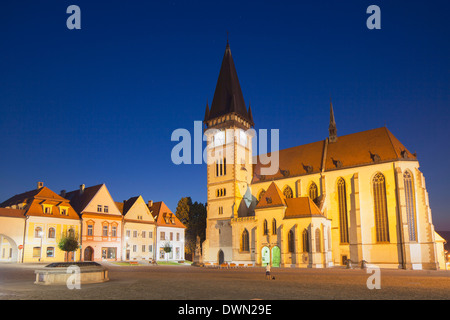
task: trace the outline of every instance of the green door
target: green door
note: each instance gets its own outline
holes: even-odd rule
[[[275,267],[280,267],[281,255],[280,248],[276,246],[272,248],[272,266]]]
[[[270,264],[270,251],[268,247],[263,247],[262,250],[261,254],[262,258],[262,266],[267,266],[265,265]]]

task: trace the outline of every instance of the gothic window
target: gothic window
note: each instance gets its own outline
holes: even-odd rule
[[[287,198],[293,198],[293,193],[292,189],[288,186],[286,186],[286,187],[283,191],[283,195]]]
[[[264,233],[262,234],[267,235],[269,232],[268,228],[268,224],[267,220],[264,220],[263,227],[263,231]]]
[[[293,253],[295,250],[294,244],[295,246],[294,239],[294,233],[291,229],[288,234],[288,252]]]
[[[376,242],[389,242],[388,218],[387,211],[386,187],[384,174],[378,173],[374,177],[372,181],[374,200],[375,223],[376,235]]]
[[[273,219],[272,224],[272,234],[275,235],[277,234],[277,226],[276,219]]]
[[[226,175],[226,157],[216,160],[215,165],[216,163],[216,176],[222,176]]]
[[[405,197],[406,207],[407,219],[409,234],[409,241],[417,241],[416,232],[415,209],[414,186],[413,182],[413,178],[410,172],[406,171],[403,175],[404,183]]]
[[[265,191],[263,188],[258,194],[258,201],[260,201],[261,200],[263,195],[264,195]]]
[[[348,235],[348,216],[347,212],[346,193],[346,188],[345,181],[343,178],[339,178],[338,183],[337,181],[338,201],[339,215],[340,237],[340,242],[343,243],[347,243],[349,242]]]
[[[247,230],[248,229],[244,229],[244,230],[241,237],[241,251],[245,252],[249,252],[249,234]]]
[[[316,252],[321,252],[321,240],[320,229],[318,228],[316,228],[315,233],[315,238]]]
[[[305,229],[302,234],[303,250],[303,252],[308,253],[309,253],[309,234],[307,230],[308,229]]]
[[[309,188],[309,189],[308,193],[311,200],[316,201],[316,200],[318,196],[318,190],[317,185],[313,182],[312,182]]]

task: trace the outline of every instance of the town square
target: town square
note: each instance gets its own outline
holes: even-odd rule
[[[170,317],[278,316],[305,306],[295,302],[318,300],[357,301],[450,300],[450,217],[447,201],[450,150],[448,146],[450,29],[445,14],[450,4],[437,0],[438,5],[419,0],[404,5],[399,1],[319,1],[315,2],[187,1],[161,1],[129,2],[113,0],[106,6],[99,1],[27,3],[7,0],[0,21],[3,42],[0,65],[0,300],[108,301],[115,311],[114,301],[147,301],[151,312],[165,309]],[[313,304],[315,311],[337,311]]]

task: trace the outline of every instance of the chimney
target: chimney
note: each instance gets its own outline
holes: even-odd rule
[[[37,185],[37,189],[39,189],[43,187],[44,185],[44,183],[42,182],[38,182]]]
[[[60,192],[60,196],[64,198],[65,198],[66,194],[66,190],[61,190]]]
[[[149,208],[152,207],[153,203],[153,201],[151,200],[148,201],[148,206]]]
[[[83,194],[85,187],[84,183],[83,185],[82,183],[80,186],[80,195]]]

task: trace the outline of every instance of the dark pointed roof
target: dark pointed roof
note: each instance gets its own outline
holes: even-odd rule
[[[204,122],[208,120],[210,113],[208,102],[207,102],[205,111]]]
[[[239,81],[228,41],[224,55],[213,99],[208,117],[207,119],[205,114],[205,121],[219,117],[227,114],[234,113],[253,124],[253,122],[249,116],[244,100]]]
[[[330,142],[336,142],[337,138],[337,129],[334,114],[333,106],[330,98],[330,115],[329,134],[329,138]]]

